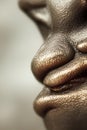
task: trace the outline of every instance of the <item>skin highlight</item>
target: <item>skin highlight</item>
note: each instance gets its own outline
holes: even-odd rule
[[[34,103],[34,107],[36,112],[41,116],[43,117],[44,121],[45,124],[48,130],[86,130],[87,128],[87,73],[87,0],[33,0],[31,3],[31,0],[20,0],[19,4],[20,4],[21,9],[29,15],[37,24],[42,34],[44,39],[44,43],[40,48],[32,61],[32,71],[34,74],[37,80],[44,84],[44,88],[40,94],[39,94]]]

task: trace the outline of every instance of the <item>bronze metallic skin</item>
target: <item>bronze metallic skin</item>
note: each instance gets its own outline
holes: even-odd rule
[[[47,130],[87,130],[87,0],[32,0],[20,0],[19,4],[22,10],[26,12],[33,20],[35,20],[45,40],[44,44],[41,46],[34,58],[32,62],[32,70],[37,80],[44,84],[44,88],[43,90],[36,99],[34,103],[34,107],[36,112],[41,116],[43,117]]]

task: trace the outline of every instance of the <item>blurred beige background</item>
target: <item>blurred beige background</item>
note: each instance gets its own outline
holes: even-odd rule
[[[41,85],[36,81],[31,72],[30,68],[30,64],[33,56],[40,46],[42,44],[43,40],[37,29],[35,25],[24,13],[20,11],[17,4],[17,0],[0,0],[0,130],[45,130],[43,123],[40,117],[37,116],[33,110],[33,105],[32,105],[35,98],[38,94],[42,88],[42,85]]]

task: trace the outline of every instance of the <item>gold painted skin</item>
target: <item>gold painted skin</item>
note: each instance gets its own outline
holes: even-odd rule
[[[43,90],[39,95],[35,101],[34,106],[35,109],[38,114],[43,117],[46,126],[48,130],[86,130],[87,128],[87,41],[87,0],[43,0],[31,0],[21,0],[20,3],[21,8],[33,19],[35,19],[44,37],[45,32],[47,33],[46,34],[44,38],[46,39],[44,43],[38,51],[32,62],[32,70],[36,78],[45,85],[44,89]],[[43,8],[44,7],[45,9],[46,3],[48,7],[44,13]],[[36,15],[35,13],[35,9],[37,8]],[[47,37],[48,32],[50,32],[49,36]],[[38,10],[40,14],[39,16],[38,14]],[[50,17],[46,17],[44,16],[49,16]],[[31,12],[33,11],[34,13]]]

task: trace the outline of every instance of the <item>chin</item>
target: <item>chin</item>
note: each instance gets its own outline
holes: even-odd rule
[[[51,111],[49,111],[46,115],[44,119],[45,124],[48,130],[86,130],[87,128],[87,109],[85,109],[85,108],[81,106],[77,106],[77,109],[74,105],[70,107],[70,108],[69,110],[67,105],[65,108],[55,109]],[[84,105],[85,103],[87,104],[86,100],[85,102],[84,100]]]
[[[56,92],[58,93],[49,90],[48,88],[44,88],[40,94],[39,94],[34,103],[34,108],[37,113],[42,117],[43,117],[45,125],[47,128],[47,130],[86,130],[87,128],[87,83],[82,84],[82,85],[75,88],[71,88],[62,92]]]

